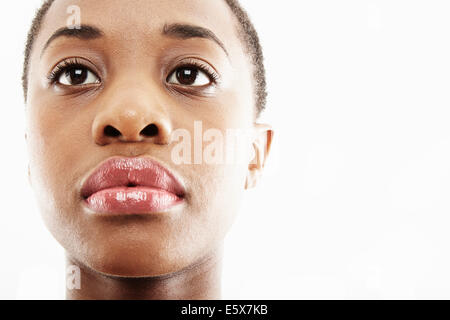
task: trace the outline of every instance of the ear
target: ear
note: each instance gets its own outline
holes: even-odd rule
[[[28,175],[27,173],[29,185],[32,186],[31,175],[30,164],[28,163],[27,167]],[[25,140],[26,142],[28,137],[27,133],[26,131],[24,136]]]
[[[248,167],[247,178],[246,177],[245,189],[249,189],[255,187],[261,176],[268,156],[269,154],[274,132],[273,131],[271,126],[267,124],[255,124],[254,129],[254,133],[252,144],[254,154]]]
[[[28,181],[30,186],[32,186],[31,173],[30,169],[30,165],[28,163]]]

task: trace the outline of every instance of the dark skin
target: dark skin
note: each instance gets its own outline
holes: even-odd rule
[[[81,270],[81,290],[67,290],[68,299],[219,299],[222,251],[224,238],[233,222],[245,189],[253,187],[258,181],[268,154],[272,137],[271,126],[256,123],[252,66],[238,36],[232,13],[223,1],[194,0],[157,1],[153,0],[129,0],[125,11],[122,0],[78,1],[83,25],[92,26],[101,33],[93,37],[75,37],[65,34],[48,41],[57,30],[66,27],[67,9],[73,1],[60,0],[55,2],[45,18],[31,55],[27,107],[27,140],[30,157],[30,181],[36,193],[39,207],[47,227],[66,252],[68,265],[77,265]],[[87,213],[80,195],[81,183],[99,163],[113,156],[133,157],[146,155],[154,158],[175,173],[185,185],[186,192],[184,204],[162,215],[133,215],[108,217]],[[201,121],[204,130],[215,128],[224,134],[228,128],[252,131],[251,138],[233,151],[242,154],[252,154],[246,163],[232,164],[175,164],[171,156],[175,129],[186,129],[194,138],[194,121]],[[164,26],[173,24],[199,26],[212,32],[216,37],[182,37],[178,34],[164,32]],[[196,63],[208,67],[206,72],[201,70],[193,84],[181,83],[171,76],[184,63]],[[74,59],[85,76],[81,84],[74,82],[80,78],[60,76],[52,80],[48,78],[56,66],[65,66]],[[142,129],[151,124],[158,128],[156,135],[141,135]],[[113,127],[121,135],[113,135],[104,130],[107,125]]]

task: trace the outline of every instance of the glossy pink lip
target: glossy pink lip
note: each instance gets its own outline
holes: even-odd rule
[[[81,190],[81,194],[85,200],[86,205],[95,213],[116,214],[141,214],[162,212],[167,210],[183,201],[183,197],[185,193],[185,189],[170,171],[157,162],[149,158],[140,157],[138,158],[130,158],[116,157],[107,160],[98,167],[86,180]]]

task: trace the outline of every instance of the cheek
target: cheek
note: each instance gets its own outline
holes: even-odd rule
[[[27,117],[29,132],[28,147],[31,161],[39,170],[39,174],[44,175],[44,178],[50,181],[57,180],[65,180],[68,184],[73,181],[67,179],[73,179],[70,174],[82,158],[85,157],[83,150],[87,146],[90,133],[88,119],[83,119],[83,112],[72,110],[66,106],[55,106],[40,100],[35,106],[31,105],[28,110]]]
[[[63,212],[67,212],[76,202],[78,195],[75,189],[77,179],[79,174],[76,170],[84,154],[86,143],[86,125],[76,117],[69,117],[60,109],[48,104],[40,104],[40,108],[30,104],[27,111],[28,131],[28,147],[30,166],[31,181],[46,223],[50,226],[57,222],[57,218],[64,218]]]
[[[193,220],[192,225],[196,235],[203,237],[203,243],[212,243],[217,240],[222,240],[233,222],[240,206],[245,188],[245,180],[247,175],[249,159],[249,144],[248,139],[253,122],[253,100],[250,89],[243,84],[240,91],[235,88],[226,91],[213,103],[192,108],[181,117],[176,127],[186,129],[190,136],[190,147],[191,153],[188,158],[192,163],[179,166],[179,170],[189,184],[189,194],[188,199]]]
[[[212,144],[204,143],[201,149],[203,151],[202,162],[199,164],[191,164],[185,165],[180,168],[189,184],[189,192],[187,200],[190,205],[190,209],[193,220],[193,227],[198,229],[195,234],[204,236],[204,243],[213,243],[213,240],[222,240],[233,222],[240,206],[244,190],[248,167],[248,163],[242,155],[247,153],[246,144],[238,144],[232,148],[227,148],[229,141],[224,135],[223,143],[214,145],[215,152],[222,153],[222,157],[215,158],[208,160],[208,155],[213,149],[208,149]],[[228,160],[228,152],[234,153]],[[225,129],[216,131],[225,133]],[[235,138],[229,139],[234,143]],[[194,161],[195,154],[191,157]],[[193,153],[197,152],[194,147]],[[192,144],[196,143],[192,140]]]

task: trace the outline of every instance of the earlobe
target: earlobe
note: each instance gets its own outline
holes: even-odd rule
[[[29,173],[27,173],[29,185],[32,186],[31,177],[31,173],[30,164],[28,164],[27,168],[27,172]],[[26,131],[24,135],[25,141],[27,141],[28,136]]]
[[[248,169],[245,186],[245,189],[249,189],[255,187],[261,176],[267,160],[272,142],[273,136],[273,130],[271,126],[266,124],[255,124],[255,134],[252,145],[254,154],[249,164]]]
[[[31,173],[30,166],[28,163],[28,181],[30,185],[31,186],[32,186]]]

